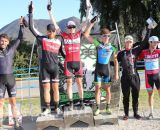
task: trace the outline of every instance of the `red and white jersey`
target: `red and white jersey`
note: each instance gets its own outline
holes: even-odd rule
[[[69,34],[65,32],[61,32],[61,36],[63,37],[64,41],[64,45],[66,54],[66,58],[65,61],[80,61],[80,45],[81,31],[79,31],[74,34]]]
[[[160,49],[157,49],[155,50],[151,53],[149,49],[145,50],[143,50],[139,56],[138,59],[144,59],[145,65],[145,70],[147,73],[154,74],[159,72],[160,70],[160,65],[159,67],[160,59]]]
[[[42,38],[42,56],[43,62],[52,63],[58,63],[58,56],[59,50],[61,46],[61,41],[58,39],[54,39]]]
[[[59,49],[61,45],[61,41],[58,39],[53,39],[43,38],[42,41],[42,50],[57,54],[59,53]]]

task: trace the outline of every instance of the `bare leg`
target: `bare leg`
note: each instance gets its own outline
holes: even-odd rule
[[[83,99],[83,88],[82,81],[82,77],[77,77],[76,80],[78,87],[78,91],[80,99]]]
[[[148,100],[150,111],[150,113],[153,113],[153,104],[154,102],[153,97],[154,93],[153,95],[153,90],[149,91],[148,92]]]
[[[0,127],[2,125],[3,121],[3,110],[4,98],[3,98],[1,99],[0,100]]]
[[[105,87],[106,93],[106,103],[109,104],[110,104],[111,98],[111,93],[110,88],[111,86],[110,85],[106,85]]]
[[[16,102],[16,98],[14,97],[10,97],[9,100],[11,107],[12,113],[14,118],[17,119],[17,111]]]
[[[101,84],[96,84],[95,89],[95,96],[96,104],[99,105],[100,105],[100,92]]]
[[[69,100],[72,100],[73,98],[72,85],[72,78],[68,78],[70,79],[67,79],[67,92]]]
[[[44,89],[44,98],[47,108],[50,108],[50,102],[51,98],[50,95],[50,83],[46,83],[42,85]]]
[[[59,104],[59,83],[52,83],[52,88],[54,92],[53,95],[54,99],[55,109],[57,109]]]

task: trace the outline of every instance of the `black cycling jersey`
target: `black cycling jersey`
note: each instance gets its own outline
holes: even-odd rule
[[[23,36],[22,26],[20,26],[20,28],[19,32],[18,37],[13,44],[7,47],[6,49],[0,50],[0,74],[12,74],[13,72],[13,60],[16,50],[19,45],[21,40],[22,40]]]
[[[122,74],[123,74],[127,76],[128,75],[132,75],[137,73],[136,66],[136,59],[143,49],[145,49],[148,45],[148,32],[144,40],[145,41],[140,42],[142,43],[137,46],[129,50],[126,50],[126,49],[119,52],[117,56],[118,62],[120,62],[122,66],[122,71],[123,69]]]
[[[53,64],[52,63],[58,64],[58,54],[60,50],[62,56],[65,57],[65,56],[62,50],[62,45],[59,39],[50,39],[46,36],[41,36],[38,34],[37,33],[34,28],[33,25],[33,14],[31,13],[29,13],[29,28],[30,30],[36,38],[38,43],[38,45],[40,45],[42,49],[42,56],[41,60],[42,64],[45,63]]]

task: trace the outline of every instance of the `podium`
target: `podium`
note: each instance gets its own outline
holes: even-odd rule
[[[86,127],[93,127],[94,125],[93,116],[93,112],[91,108],[89,107],[85,107],[85,109],[83,110],[79,110],[78,108],[72,111],[65,110],[64,113],[64,120],[65,128],[72,127],[83,127],[81,126]]]
[[[64,129],[64,124],[63,115],[51,114],[53,115],[43,116],[39,116],[36,121],[36,124],[37,130],[57,130]]]
[[[96,116],[94,116],[94,122],[95,126],[105,125],[109,125],[107,124],[111,125],[118,124],[118,118],[117,114],[113,113],[114,114],[109,115],[103,112],[103,113],[100,114]]]

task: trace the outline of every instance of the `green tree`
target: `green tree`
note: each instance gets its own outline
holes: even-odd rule
[[[121,35],[124,34],[131,34],[136,33],[139,39],[146,24],[146,19],[151,16],[152,17],[157,21],[155,22],[159,22],[160,16],[160,1],[158,0],[91,0],[91,1],[93,8],[94,13],[92,14],[99,14],[100,16],[100,23],[101,27],[105,26],[110,27],[111,30],[115,29],[115,22],[117,22],[120,29]],[[80,8],[81,18],[82,19],[85,15],[85,0],[81,0]]]
[[[32,45],[30,43],[29,45],[27,41],[23,41],[17,49],[14,59],[14,67],[15,69],[24,68],[28,68],[29,66],[29,65],[31,54]],[[37,46],[36,45],[33,53],[32,61],[32,65],[31,66],[33,67],[38,66],[38,56],[36,50]],[[23,70],[21,70],[19,71],[17,72],[16,70],[16,73],[26,73],[29,71],[25,70],[27,71]],[[14,43],[14,40],[11,40],[11,44]]]

